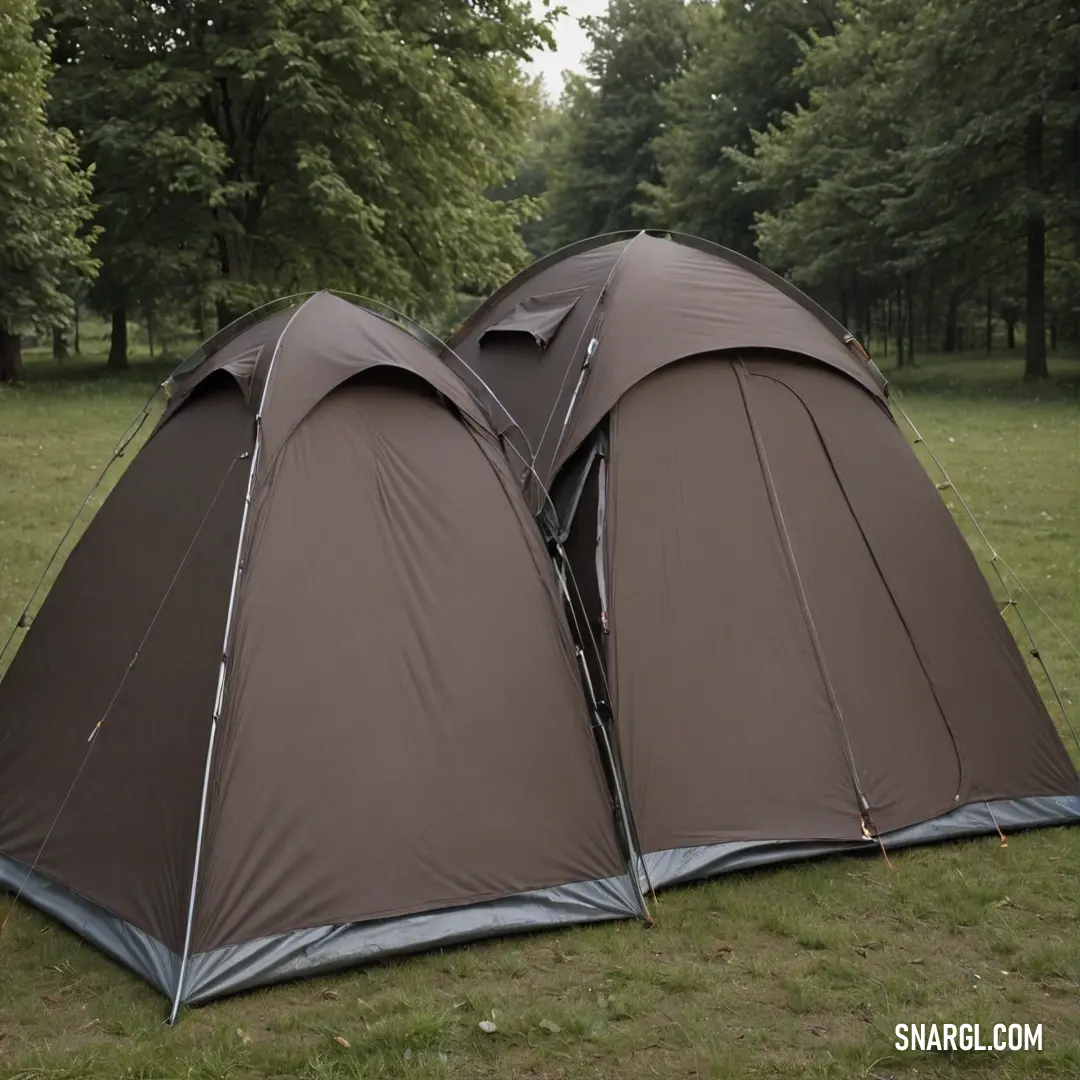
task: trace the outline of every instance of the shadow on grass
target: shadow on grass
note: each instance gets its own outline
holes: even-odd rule
[[[25,355],[26,389],[64,389],[91,385],[95,386],[122,385],[145,386],[148,390],[164,381],[188,354],[169,353],[151,358],[144,356],[133,357],[128,370],[118,370],[108,367],[103,356],[81,356],[58,363],[49,355],[36,355],[32,352]]]
[[[192,341],[153,356],[136,349],[130,354],[131,366],[123,371],[108,366],[105,353],[89,352],[70,357],[62,363],[56,363],[49,349],[30,349],[25,352],[23,358],[26,369],[26,388],[32,390],[61,390],[92,386],[101,388],[130,386],[151,389],[162,384],[198,345]]]
[[[1080,402],[1080,359],[1055,355],[1049,359],[1050,379],[1026,380],[1023,374],[1024,364],[1022,355],[1016,354],[1005,357],[989,357],[973,354],[967,357],[943,356],[916,357],[916,366],[899,369],[877,361],[883,373],[900,395],[913,396],[931,396],[975,401]]]

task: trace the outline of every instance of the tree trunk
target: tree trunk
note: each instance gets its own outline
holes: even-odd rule
[[[988,355],[992,353],[993,339],[993,296],[992,287],[988,287],[986,297],[985,337],[986,351]]]
[[[215,233],[218,250],[218,258],[222,279],[226,283],[246,284],[251,280],[252,264],[251,242],[247,234],[223,228],[219,219],[219,226]],[[244,310],[236,310],[222,299],[216,302],[217,323],[220,331],[244,314]],[[248,220],[245,224],[245,229],[249,230],[253,228],[254,223]]]
[[[1049,329],[1050,333],[1050,349],[1052,352],[1056,352],[1058,347],[1058,329],[1056,316],[1051,316]]]
[[[1046,346],[1045,291],[1045,216],[1041,198],[1043,185],[1043,115],[1035,112],[1028,120],[1025,143],[1029,206],[1027,218],[1026,333],[1025,378],[1032,379],[1048,377]]]
[[[896,302],[896,334],[897,356],[897,367],[902,369],[905,365],[905,338],[903,292],[902,286],[898,292]]]
[[[1015,350],[1016,344],[1015,334],[1016,326],[1015,314],[1011,312],[1005,315],[1007,335],[1007,347],[1010,351]]]
[[[153,328],[153,317],[148,314],[146,324],[147,328],[148,342],[150,356],[152,360],[155,354]]]
[[[906,317],[908,341],[908,361],[911,366],[915,366],[915,337],[914,306],[913,302],[914,296],[912,287],[911,274],[908,273],[905,287],[906,299]]]
[[[21,335],[11,333],[5,320],[0,319],[0,381],[12,385],[20,385],[25,382],[25,372],[22,356]]]
[[[107,362],[108,367],[115,370],[125,370],[129,369],[128,344],[128,332],[126,308],[122,307],[112,311],[110,347]]]
[[[81,355],[80,326],[80,313],[79,306],[76,302],[74,313],[74,351],[76,356]]]
[[[949,354],[956,353],[958,346],[958,313],[960,296],[958,290],[953,290],[950,294],[947,312],[943,345],[943,351]]]
[[[62,328],[53,328],[52,333],[52,355],[55,362],[61,363],[68,358],[68,349],[65,332]]]
[[[883,355],[884,359],[888,357],[889,347],[892,330],[892,300],[891,296],[887,296],[884,302],[884,318]]]
[[[934,332],[936,305],[935,301],[934,284],[932,275],[928,275],[925,309],[923,324],[923,353],[931,353],[934,345]]]
[[[223,301],[219,300],[216,304],[217,329],[220,330],[224,329],[239,317],[239,313],[232,310],[230,306]]]

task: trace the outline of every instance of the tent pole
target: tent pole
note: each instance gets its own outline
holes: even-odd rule
[[[634,883],[642,908],[642,913],[649,923],[653,921],[649,913],[647,900],[638,873],[639,865],[645,874],[643,857],[638,848],[631,825],[631,813],[624,793],[621,772],[608,725],[597,699],[584,652],[580,644],[575,643],[575,654],[579,664],[583,681],[587,694],[594,727],[599,733],[602,751],[610,771],[619,824],[621,828]],[[556,571],[564,598],[573,612],[573,603],[566,583],[565,574],[570,568],[562,545],[558,543],[557,548],[562,565],[556,563]]]
[[[235,557],[225,629],[203,779],[198,827],[183,946],[176,990],[168,1023],[175,1026],[182,998],[189,964],[198,881],[206,823],[209,790],[216,736],[224,704],[226,678],[239,583],[243,567],[243,553],[245,549],[250,511],[263,443],[262,417],[274,368],[279,355],[283,339],[297,317],[306,305],[306,300],[294,312],[279,335],[266,374],[255,419],[255,439]]]
[[[600,318],[595,327],[586,350],[578,380],[562,424],[558,440],[551,457],[553,468],[566,435],[575,405],[586,378],[598,345],[603,318],[602,312]],[[629,250],[635,240],[646,233],[640,229],[628,242],[613,266],[595,301],[575,346],[576,352],[601,305],[605,303],[608,291],[622,265]],[[557,402],[561,396],[571,369],[568,367],[559,390],[558,396],[537,442],[532,464],[535,468],[537,458],[546,438],[556,413]]]

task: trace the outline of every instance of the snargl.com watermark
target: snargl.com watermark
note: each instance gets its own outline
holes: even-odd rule
[[[901,1023],[894,1026],[895,1050],[900,1051],[980,1051],[1003,1052],[1042,1051],[1043,1039],[1042,1024],[998,1023],[986,1028],[977,1023],[911,1024]]]

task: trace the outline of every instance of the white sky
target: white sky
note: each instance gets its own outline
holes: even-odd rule
[[[609,0],[551,0],[551,7],[562,6],[569,12],[557,21],[554,31],[557,47],[556,53],[547,50],[535,56],[529,67],[533,74],[542,76],[549,96],[554,99],[558,98],[562,89],[562,73],[564,69],[581,70],[581,61],[590,44],[588,38],[578,21],[581,16],[596,16],[605,13]],[[534,15],[543,15],[546,10],[542,0],[531,0]]]

